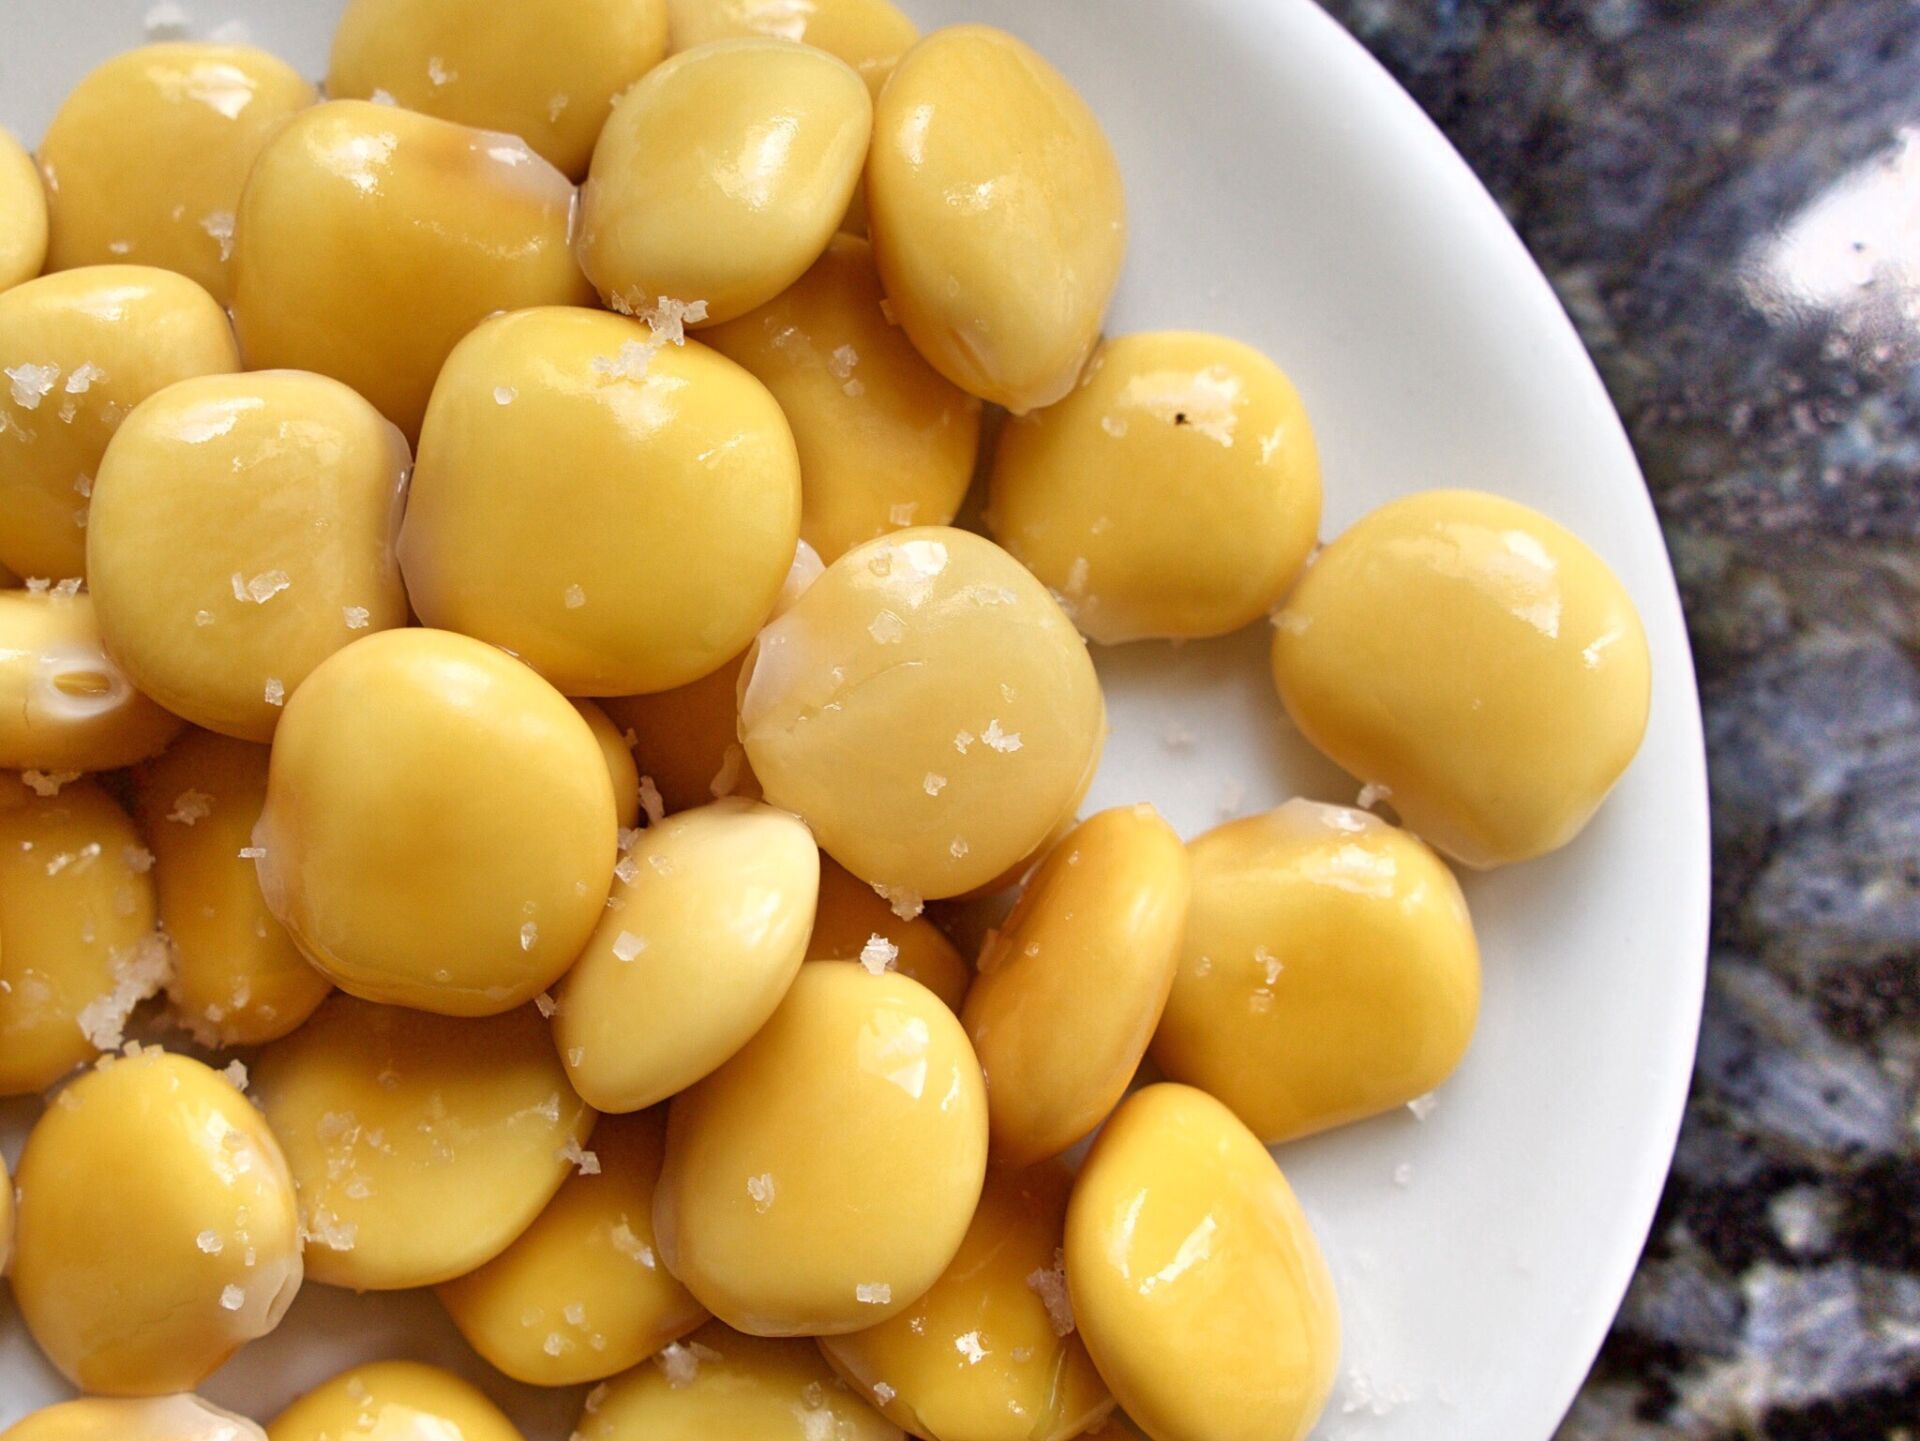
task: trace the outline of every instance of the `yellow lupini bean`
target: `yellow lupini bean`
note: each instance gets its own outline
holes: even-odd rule
[[[978,1064],[956,1018],[925,988],[899,974],[870,975],[854,965],[805,965],[766,1027],[720,1069],[674,1099],[654,1221],[663,1261],[710,1311],[738,1329],[762,1335],[830,1334],[863,1329],[907,1308],[934,1283],[959,1248],[980,1193],[986,1162],[986,1112]]]
[[[87,535],[89,587],[107,646],[140,690],[196,724],[246,740],[269,741],[286,700],[319,662],[364,632],[405,625],[408,605],[393,550],[411,457],[398,429],[346,386],[320,375],[279,372],[204,377],[175,384],[142,403],[121,427],[100,463]]]
[[[967,1237],[945,1274],[909,1310],[865,1331],[820,1339],[820,1348],[834,1368],[891,1419],[925,1441],[1060,1441],[1080,1434],[1114,1404],[1075,1331],[1060,1257],[1072,1175],[1062,1164],[1051,1162],[1026,1170],[991,1170]]]
[[[622,732],[600,706],[590,701],[574,700],[574,707],[587,722],[606,762],[614,793],[617,823],[622,829],[636,826],[640,811],[640,778],[632,749]]]
[[[721,1437],[773,1441],[905,1441],[899,1428],[869,1407],[831,1371],[812,1342],[802,1339],[766,1339],[740,1334],[715,1321],[655,1358],[655,1364],[639,1367],[591,1394],[574,1433],[579,1441],[711,1441]]]
[[[741,650],[766,618],[792,564],[798,535],[801,475],[791,433],[775,399],[745,370],[698,343],[671,344],[636,320],[584,309],[546,308],[498,317],[478,327],[451,354],[428,409],[399,547],[409,592],[423,620],[508,647],[569,695],[620,695],[673,688],[704,676]]]
[[[1327,547],[1276,617],[1272,661],[1279,696],[1302,733],[1332,759],[1389,798],[1410,829],[1467,866],[1486,868],[1533,858],[1567,844],[1589,820],[1638,750],[1648,718],[1650,671],[1646,637],[1632,599],[1601,558],[1570,532],[1530,508],[1497,496],[1465,491],[1432,491],[1405,497],[1373,511]]]
[[[14,1193],[5,1158],[0,1155],[0,1275],[5,1274],[12,1254],[14,1223]]]
[[[844,961],[887,966],[927,987],[958,1014],[974,975],[971,967],[941,931],[923,916],[903,920],[870,886],[823,856],[820,871],[819,903],[806,952],[806,961]]]
[[[750,0],[667,0],[671,50],[678,52],[717,40],[756,34],[800,42],[828,52],[854,68],[876,98],[902,55],[918,40],[918,28],[889,0]]]
[[[340,1374],[299,1398],[265,1428],[269,1441],[523,1441],[523,1436],[478,1388],[448,1372],[415,1362],[389,1361],[358,1366]]]
[[[327,91],[336,99],[371,99],[382,93],[411,109],[472,126],[523,136],[532,148],[570,177],[583,174],[613,99],[663,58],[668,41],[665,0],[573,0],[562,6],[514,5],[489,7],[481,24],[465,0],[351,0],[341,18],[332,47]]]
[[[1265,814],[1230,822],[1193,841],[1194,895],[1173,990],[1151,1049],[1155,1062],[1169,1078],[1203,1088],[1226,1104],[1266,1143],[1281,1142],[1402,1106],[1437,1087],[1456,1067],[1474,1032],[1480,989],[1478,952],[1464,897],[1444,863],[1418,838],[1364,812],[1297,799]]]
[[[599,922],[612,878],[617,834],[612,783],[589,726],[562,696],[519,662],[477,639],[416,627],[383,632],[354,643],[322,663],[289,701],[273,746],[266,804],[254,837],[261,885],[270,909],[329,980],[357,996],[456,1015],[494,1015],[529,1001],[564,973]]]
[[[300,1288],[302,1269],[293,1180],[268,1124],[226,1077],[191,1059],[150,1048],[86,1074],[66,1087],[34,1126],[19,1162],[18,1246],[11,1283],[22,1315],[42,1352],[79,1387],[96,1394],[137,1396],[189,1390],[246,1342],[273,1331]]]
[[[190,731],[134,774],[134,808],[152,855],[160,918],[174,951],[174,973],[166,989],[186,1028],[218,1046],[256,1046],[289,1033],[303,1023],[329,992],[332,986],[303,956],[265,904],[252,860],[244,856],[266,797],[269,749],[204,731]]]
[[[1107,1123],[1078,1174],[1066,1221],[1065,1264],[1079,1334],[1119,1403],[1154,1441],[1299,1441],[1308,1434],[1330,1394],[1339,1356],[1339,1315],[1332,1284],[1311,1228],[1284,1176],[1259,1141],[1218,1100],[1185,1086],[1158,1083],[1131,1096]]]
[[[158,992],[171,972],[165,944],[154,936],[155,904],[149,858],[131,821],[104,791],[90,781],[67,781],[54,795],[35,795],[16,777],[0,773],[0,980],[0,1096],[41,1091],[103,1048],[118,1047],[125,1019],[139,1001]],[[35,776],[41,789],[49,788],[54,778]]]
[[[39,591],[0,591],[0,767],[51,772],[107,770],[127,765],[159,752],[180,730],[183,722],[137,690],[105,651],[91,596],[60,587]]]
[[[388,106],[344,99],[317,106],[293,118],[262,151],[241,198],[234,240],[232,310],[250,369],[297,368],[332,376],[362,394],[411,438],[417,435],[436,376],[454,346],[475,324],[496,310],[587,302],[589,292],[569,249],[575,193],[566,178],[514,136],[479,130]]]
[[[1068,619],[1032,575],[990,541],[952,528],[921,528],[898,532],[851,549],[760,635],[741,674],[740,735],[769,801],[805,817],[826,850],[860,878],[927,898],[956,896],[989,882],[1035,851],[1081,792],[1104,738],[1104,707],[1091,660]]]
[[[316,1280],[364,1291],[432,1286],[468,1273],[502,1252],[533,1223],[584,1153],[596,1115],[571,1092],[540,1016],[532,1007],[481,1020],[457,1020],[335,995],[300,1030],[266,1048],[254,1067],[255,1090],[287,1154],[305,1222],[308,1273]]]
[[[1284,373],[1261,353],[1223,336],[1152,332],[1110,340],[1097,351],[1079,385],[1055,406],[1008,422],[998,441],[988,512],[995,537],[1057,593],[1084,633],[1103,644],[1153,637],[1192,638],[1224,634],[1267,615],[1291,585],[1315,543],[1321,510],[1320,474],[1314,439],[1298,393]]]
[[[10,132],[0,128],[0,292],[39,275],[45,260],[48,240],[48,213],[43,183],[32,158]]]
[[[809,271],[778,297],[742,317],[703,332],[702,338],[767,384],[792,424],[803,478],[801,533],[829,562],[860,541],[912,525],[945,525],[954,517],[970,483],[979,441],[980,403],[934,372],[882,309],[885,302],[867,241],[839,234]]]
[[[225,44],[161,43],[121,53],[90,72],[64,100],[41,145],[38,159],[47,179],[51,226],[48,265],[53,271],[123,260],[178,271],[226,302],[236,209],[244,183],[259,152],[286,119],[316,102],[315,87],[284,61],[256,48]]]
[[[602,1379],[641,1362],[708,1319],[697,1301],[660,1265],[653,1247],[652,1206],[664,1148],[664,1110],[601,1118],[591,1138],[599,1170],[570,1177],[532,1226],[499,1256],[472,1273],[440,1286],[438,1297],[469,1342],[491,1365],[520,1381],[548,1387]]]
[[[1063,1151],[1094,1128],[1119,1100],[1143,1057],[1167,999],[1187,917],[1191,868],[1180,838],[1150,805],[1104,810],[1062,838],[1028,882],[1013,912],[987,943],[962,1016],[986,1073],[994,1158],[1006,1164],[1023,1165]]]
[[[30,1414],[0,1435],[0,1441],[266,1441],[266,1433],[250,1420],[225,1411],[191,1395],[181,1394],[163,1397],[135,1399],[88,1398],[61,1403]]]
[[[1006,32],[978,24],[938,30],[906,53],[878,102],[865,191],[874,250],[885,289],[906,333],[934,367],[962,388],[1019,414],[1055,402],[1070,390],[1094,346],[1127,246],[1125,204],[1118,166],[1096,118],[1066,80],[1032,49]]]
[[[718,41],[678,54],[648,73],[618,100],[600,138],[581,197],[580,264],[608,304],[639,313],[663,297],[705,304],[703,323],[728,321],[770,300],[799,278],[825,249],[853,194],[868,149],[873,107],[865,86],[851,68],[823,50],[757,37]]]
[[[576,1091],[601,1111],[630,1112],[661,1102],[716,1069],[752,1037],[772,1014],[800,967],[813,921],[819,885],[819,852],[807,828],[792,815],[749,800],[729,799],[672,816],[642,833],[623,862],[634,879],[616,878],[610,908],[562,983],[553,1035]]]
[[[128,412],[154,392],[183,378],[237,371],[241,366],[232,331],[218,302],[194,282],[168,271],[145,266],[107,265],[48,275],[0,292],[0,561],[21,576],[55,579],[83,576],[89,494],[107,444]]]

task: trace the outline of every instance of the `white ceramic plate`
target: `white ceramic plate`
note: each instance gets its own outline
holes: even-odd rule
[[[1706,789],[1696,694],[1675,587],[1643,482],[1615,414],[1565,315],[1497,208],[1436,130],[1365,52],[1307,0],[906,0],[924,25],[976,18],[1004,25],[1036,44],[1078,84],[1107,124],[1129,184],[1134,242],[1112,329],[1199,327],[1233,334],[1277,357],[1303,390],[1323,449],[1329,536],[1395,493],[1443,485],[1488,488],[1539,507],[1583,535],[1626,580],[1649,629],[1656,682],[1646,745],[1610,802],[1575,844],[1551,858],[1465,882],[1485,949],[1485,1011],[1471,1055],[1425,1123],[1400,1114],[1284,1149],[1280,1156],[1330,1252],[1347,1321],[1342,1383],[1316,1436],[1412,1441],[1547,1441],[1590,1363],[1635,1262],[1668,1164],[1690,1069],[1702,987],[1707,899]],[[1298,793],[1350,803],[1356,788],[1290,732],[1266,675],[1266,627],[1212,644],[1134,646],[1100,655],[1114,731],[1089,807],[1151,799],[1188,835]],[[405,1354],[471,1374],[539,1441],[566,1437],[580,1393],[539,1393],[488,1374],[424,1294],[364,1300],[312,1285],[277,1334],[251,1348],[205,1386],[213,1399],[263,1418],[350,1361]],[[97,60],[140,41],[149,0],[0,0],[0,122],[35,141],[66,90]],[[200,31],[240,18],[256,40],[319,76],[339,0],[186,0]],[[63,1393],[0,1296],[0,1426]],[[12,1158],[33,1108],[0,1105],[0,1142]]]

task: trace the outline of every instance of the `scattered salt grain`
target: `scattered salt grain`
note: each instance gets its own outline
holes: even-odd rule
[[[664,800],[654,781],[650,775],[642,775],[639,784],[639,800],[649,827],[658,826],[665,818]]]
[[[650,1246],[643,1242],[626,1221],[622,1220],[609,1231],[609,1240],[616,1250],[647,1269],[653,1269],[657,1261]]]
[[[51,593],[55,598],[70,599],[78,595],[84,583],[79,577],[68,577],[54,583]]]
[[[72,771],[45,772],[38,770],[26,770],[21,773],[21,779],[36,795],[44,798],[57,795],[63,786],[78,779],[82,772]]]
[[[878,933],[872,933],[862,949],[858,958],[861,965],[871,974],[878,976],[893,968],[898,959],[899,951],[897,946]]]
[[[570,104],[570,97],[565,94],[556,94],[549,98],[547,110],[549,122],[557,124],[561,115]]]
[[[615,865],[614,873],[622,883],[631,886],[639,877],[639,864],[637,859],[630,855],[622,855]]]
[[[558,1004],[549,992],[544,991],[535,996],[535,1004],[542,1018],[552,1018],[558,1010]]]
[[[213,797],[197,790],[189,789],[176,797],[166,820],[189,826],[211,814]]]
[[[246,1298],[244,1291],[239,1286],[230,1284],[223,1289],[220,1299],[220,1304],[223,1309],[229,1311],[239,1311],[244,1307]]]
[[[25,589],[32,594],[44,595],[48,593],[52,583],[50,579],[42,577],[30,577],[25,580]]]
[[[969,852],[970,848],[968,842],[962,837],[955,836],[950,843],[949,850],[951,856],[957,860],[964,858]]]
[[[1255,946],[1253,953],[1254,961],[1262,967],[1265,984],[1270,987],[1275,984],[1284,968],[1283,963],[1264,946]]]
[[[235,216],[232,211],[215,211],[203,216],[199,222],[200,228],[219,244],[221,261],[228,261],[232,257]]]
[[[648,947],[645,938],[624,930],[618,933],[613,943],[612,949],[616,959],[622,962],[632,962]]]
[[[195,612],[195,626],[205,627],[214,623],[214,615],[209,611],[202,609]]]
[[[859,354],[853,345],[844,344],[831,351],[827,361],[827,366],[830,372],[836,379],[845,380],[851,376],[859,361]]]
[[[884,1382],[875,1382],[872,1389],[875,1398],[883,1407],[890,1403],[897,1394],[896,1389]]]
[[[589,364],[594,371],[610,380],[628,380],[637,382],[645,379],[656,345],[638,341],[624,342],[616,356],[594,356]]]
[[[238,858],[249,860],[265,859],[267,853],[264,847],[250,845],[239,849]]]
[[[517,397],[517,390],[513,387],[503,385],[495,387],[493,394],[494,399],[497,405],[504,406],[511,404]]]
[[[556,1157],[575,1166],[579,1174],[588,1176],[601,1174],[601,1164],[596,1152],[582,1149],[576,1140],[570,1138],[556,1153]]]
[[[276,569],[263,572],[245,581],[243,586],[237,572],[233,578],[236,599],[252,601],[257,604],[263,604],[291,586],[291,579],[285,570]]]
[[[868,626],[869,633],[878,644],[895,644],[905,636],[906,628],[900,617],[888,610],[882,609]]]
[[[703,1362],[721,1360],[720,1353],[698,1342],[674,1342],[655,1353],[654,1359],[672,1389],[681,1389],[693,1383]]]
[[[1021,749],[1022,743],[1020,732],[1008,733],[1003,732],[997,719],[991,719],[980,738],[989,748],[1001,753],[1011,753]]]
[[[343,619],[348,629],[356,630],[367,628],[370,623],[370,612],[366,607],[354,606],[343,607]]]
[[[1407,1108],[1417,1121],[1424,1122],[1438,1109],[1440,1103],[1437,1094],[1430,1092],[1407,1102]]]
[[[856,1301],[863,1304],[874,1304],[881,1305],[890,1304],[892,1296],[890,1283],[880,1282],[878,1283],[857,1283],[855,1289]]]
[[[383,88],[375,88],[369,98],[371,103],[393,107],[398,107],[397,99],[389,92]]]
[[[549,1357],[556,1357],[573,1348],[565,1337],[556,1332],[547,1335],[543,1342],[543,1350]]]
[[[708,303],[704,300],[685,302],[662,296],[658,297],[657,304],[642,314],[656,342],[685,345],[685,324],[689,322],[697,324],[708,319]]]
[[[578,609],[584,606],[586,602],[586,595],[583,588],[577,583],[568,586],[562,598],[567,609]]]
[[[457,79],[457,72],[447,68],[442,58],[438,56],[431,56],[427,63],[427,73],[431,84],[436,88],[444,86]]]
[[[970,747],[977,738],[970,731],[963,729],[956,733],[953,743],[956,750],[961,754],[966,755]]]
[[[44,397],[52,391],[60,373],[57,365],[39,365],[24,361],[21,365],[2,371],[11,381],[11,395],[15,404],[26,410],[36,410]]]
[[[1026,1285],[1040,1298],[1047,1312],[1051,1328],[1057,1337],[1065,1337],[1075,1330],[1075,1321],[1065,1275],[1063,1250],[1056,1248],[1053,1266],[1035,1270],[1026,1277]]]
[[[91,497],[94,482],[92,477],[80,472],[75,478],[72,488],[74,492],[85,498]]]
[[[937,773],[927,772],[923,780],[923,788],[928,796],[937,796],[947,784],[947,778]]]
[[[728,744],[723,756],[722,764],[709,786],[710,793],[717,799],[734,794],[745,766],[745,750],[738,742]]]
[[[160,934],[149,934],[123,950],[114,951],[109,960],[110,989],[91,1000],[81,1009],[75,1019],[82,1034],[100,1051],[115,1051],[124,1043],[124,1027],[137,1005],[159,993],[173,978],[174,967],[170,946]]]
[[[151,871],[155,862],[155,855],[144,846],[131,844],[122,848],[122,859],[127,868],[137,874],[145,874]]]
[[[924,911],[924,902],[920,894],[909,888],[889,885],[879,882],[873,882],[872,887],[876,894],[887,901],[894,914],[902,920],[913,920]]]
[[[201,1232],[196,1238],[196,1246],[202,1252],[209,1255],[219,1255],[225,1246],[223,1240],[217,1232],[209,1229]]]
[[[895,308],[890,300],[886,298],[882,298],[879,304],[880,310],[883,318],[889,326],[898,326],[899,322]]]
[[[244,1062],[234,1059],[223,1069],[222,1074],[237,1091],[245,1092],[249,1084],[249,1072]]]
[[[981,1341],[977,1331],[970,1331],[956,1337],[954,1343],[955,1349],[967,1358],[969,1365],[977,1365],[988,1353]]]
[[[586,1317],[584,1305],[578,1302],[573,1302],[565,1306],[562,1311],[563,1319],[569,1324],[577,1327],[585,1325]]]
[[[1392,792],[1389,786],[1375,783],[1367,783],[1359,790],[1355,805],[1360,809],[1366,810],[1391,797]]]
[[[103,381],[107,378],[105,372],[91,361],[83,362],[70,373],[63,388],[66,393],[72,395],[85,394],[95,382]]]
[[[538,928],[535,922],[526,922],[519,929],[519,941],[522,951],[530,951],[538,939]]]
[[[769,1210],[775,1199],[775,1186],[773,1178],[766,1172],[748,1178],[746,1184],[747,1191],[754,1204],[756,1212],[763,1214]]]

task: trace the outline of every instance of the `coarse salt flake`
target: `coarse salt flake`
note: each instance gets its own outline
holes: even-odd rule
[[[441,56],[431,56],[427,63],[427,73],[431,84],[437,88],[444,86],[457,78],[457,72],[448,68]]]
[[[273,706],[283,706],[285,698],[285,690],[282,681],[275,677],[268,677],[264,683],[263,692],[263,698],[266,703]]]
[[[202,1252],[209,1255],[217,1255],[221,1253],[224,1247],[224,1241],[218,1233],[210,1229],[201,1231],[196,1238],[196,1246]]]
[[[928,796],[937,796],[947,784],[947,777],[933,772],[927,772],[923,779],[923,788]]]
[[[855,1289],[855,1300],[860,1303],[881,1305],[890,1304],[892,1296],[890,1283],[879,1282],[877,1283],[857,1283]]]
[[[81,772],[75,771],[46,772],[32,769],[21,772],[21,779],[36,795],[44,798],[57,795],[63,786],[78,779]]]
[[[343,607],[343,620],[348,629],[356,630],[367,628],[370,623],[370,612],[367,607],[355,606]]]
[[[181,793],[175,798],[172,809],[166,817],[169,821],[191,826],[212,813],[213,797],[193,788]]]
[[[860,964],[871,974],[878,976],[893,968],[898,959],[899,951],[897,946],[879,933],[872,933],[864,945],[858,957]]]
[[[1057,1337],[1065,1337],[1075,1330],[1075,1321],[1065,1275],[1063,1250],[1056,1248],[1053,1266],[1034,1270],[1026,1278],[1026,1285],[1039,1297],[1046,1309],[1051,1328]]]
[[[644,775],[640,778],[639,789],[639,800],[649,827],[658,826],[665,818],[665,809],[664,800],[651,775]]]
[[[556,1153],[556,1157],[575,1166],[579,1174],[588,1176],[601,1174],[601,1164],[596,1152],[582,1149],[576,1140],[570,1138]]]
[[[981,1341],[977,1331],[969,1331],[956,1337],[954,1343],[955,1349],[968,1360],[969,1365],[977,1365],[989,1353]]]
[[[1391,788],[1385,785],[1369,782],[1360,789],[1355,803],[1359,809],[1366,810],[1390,798],[1392,794]]]
[[[250,845],[239,849],[238,858],[251,860],[264,859],[267,853],[264,847]]]
[[[230,260],[232,255],[235,215],[230,211],[215,211],[203,216],[199,222],[200,228],[219,245],[221,261]]]
[[[275,596],[289,588],[293,582],[285,570],[275,569],[260,573],[245,582],[245,597],[236,597],[250,599],[257,604],[264,604]]]
[[[756,1212],[764,1213],[769,1210],[775,1199],[775,1182],[769,1173],[762,1173],[748,1178],[746,1184],[747,1191],[754,1204]]]
[[[685,325],[690,322],[697,324],[708,318],[708,303],[704,300],[684,302],[663,296],[657,298],[657,304],[642,315],[657,343],[685,344]]]
[[[504,406],[511,404],[517,397],[517,388],[502,385],[494,387],[493,396],[497,405]]]
[[[1003,732],[997,719],[992,719],[979,739],[992,750],[1001,753],[1011,753],[1021,749],[1022,743],[1020,732],[1011,733]]]
[[[562,598],[567,609],[579,609],[586,604],[586,595],[582,586],[576,583],[568,586]]]
[[[616,935],[612,948],[615,958],[622,962],[633,962],[646,948],[647,944],[646,939],[623,929]]]
[[[1440,1103],[1436,1093],[1429,1092],[1408,1102],[1407,1108],[1417,1121],[1424,1122],[1438,1109]]]
[[[887,901],[894,914],[902,920],[913,920],[924,911],[924,901],[920,894],[910,888],[890,885],[880,882],[873,882],[872,887],[876,894]]]
[[[236,1285],[230,1284],[223,1288],[220,1299],[220,1304],[223,1309],[229,1311],[239,1311],[244,1307],[246,1298],[243,1289]]]
[[[83,362],[70,373],[63,388],[66,393],[75,395],[86,393],[94,383],[104,381],[107,373],[92,362]]]
[[[249,1072],[244,1062],[234,1059],[223,1069],[222,1074],[237,1091],[245,1092],[249,1084]]]
[[[530,921],[522,925],[519,929],[519,943],[522,951],[530,951],[538,939],[538,927],[536,923]]]
[[[15,404],[26,410],[36,410],[44,397],[52,391],[60,373],[59,366],[50,364],[40,365],[29,362],[24,362],[17,367],[7,368],[3,372],[11,381],[11,395]]]
[[[890,644],[899,642],[906,634],[906,628],[901,618],[889,610],[882,609],[868,626],[869,633],[878,644]]]
[[[544,991],[535,996],[535,1004],[542,1018],[550,1018],[555,1015],[559,1008],[557,1003],[550,992]]]

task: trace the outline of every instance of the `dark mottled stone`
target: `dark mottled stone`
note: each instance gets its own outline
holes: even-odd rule
[[[1593,1376],[1559,1441],[1911,1441],[1920,1436],[1920,657],[1920,256],[1888,219],[1920,204],[1920,4],[1899,0],[1330,0],[1329,9],[1385,62],[1458,144],[1535,253],[1592,351],[1633,438],[1668,537],[1700,669],[1715,812],[1714,952],[1695,1090],[1648,1252]]]

